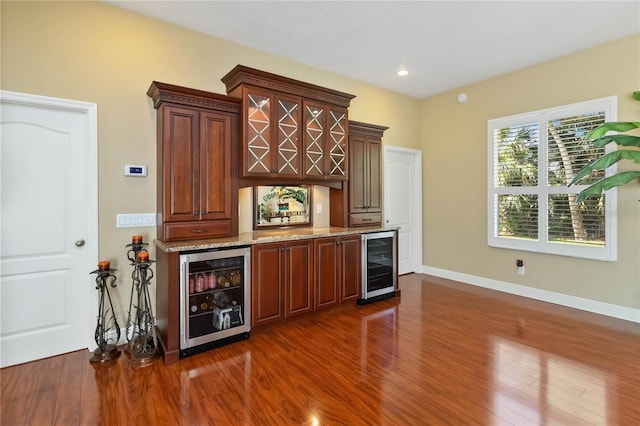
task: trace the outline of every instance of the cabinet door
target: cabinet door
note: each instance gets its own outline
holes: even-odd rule
[[[275,171],[279,177],[300,178],[302,174],[301,169],[302,152],[300,139],[301,123],[301,99],[299,98],[276,95],[274,98],[276,115],[274,120],[276,133],[275,138],[276,145],[272,151],[274,156],[273,163],[278,166]]]
[[[340,240],[340,280],[341,285],[340,292],[340,302],[358,299],[360,295],[361,285],[361,237],[359,236],[342,237]]]
[[[283,311],[284,299],[283,287],[285,268],[285,255],[284,257],[285,245],[282,243],[274,243],[272,244],[261,244],[252,246],[252,287],[251,291],[252,297],[252,326],[258,325],[279,320],[284,319],[284,309]]]
[[[287,269],[286,278],[286,295],[285,293],[286,307],[285,316],[288,317],[312,311],[314,307],[313,304],[313,248],[311,240],[300,240],[302,241],[288,242],[286,246]]]
[[[243,87],[243,143],[240,150],[242,161],[242,177],[268,176],[277,170],[273,161],[273,125],[272,121],[274,102],[272,92],[248,87]]]
[[[314,254],[315,260],[314,264],[315,292],[315,298],[314,303],[315,309],[319,309],[337,304],[339,295],[338,294],[340,272],[338,266],[338,250],[339,240],[336,238],[320,238],[314,240]]]
[[[199,213],[201,219],[230,219],[232,215],[232,192],[233,188],[232,177],[232,135],[232,117],[227,114],[202,111],[200,115],[200,162],[199,166],[200,176],[200,206]]]
[[[366,179],[367,183],[366,188],[367,200],[366,207],[368,213],[378,212],[382,212],[382,196],[381,173],[381,150],[382,144],[380,139],[372,138],[367,138],[367,164]]]
[[[328,180],[348,180],[348,174],[347,112],[346,108],[331,107],[327,109],[327,138],[325,144],[325,173]]]
[[[162,129],[163,138],[162,145],[164,162],[162,166],[163,184],[163,221],[168,222],[189,221],[197,219],[199,214],[199,134],[199,113],[195,110],[171,106],[165,106],[162,111],[163,116]]]
[[[326,110],[324,105],[306,101],[303,103],[304,113],[303,125],[304,135],[304,149],[303,172],[303,177],[310,178],[324,178],[326,174],[325,144],[326,138]]]
[[[368,178],[367,167],[367,141],[365,137],[361,136],[352,136],[350,139],[350,157],[349,200],[349,213],[362,213],[366,212],[367,198],[367,182]]]

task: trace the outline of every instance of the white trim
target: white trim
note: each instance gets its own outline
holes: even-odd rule
[[[11,103],[19,105],[36,106],[83,113],[86,117],[88,148],[86,157],[88,173],[86,178],[88,182],[88,204],[87,208],[88,222],[88,234],[85,245],[87,252],[88,264],[83,266],[87,271],[87,285],[91,285],[91,290],[96,286],[93,279],[88,273],[95,268],[95,263],[91,259],[97,260],[99,244],[98,237],[98,161],[97,147],[98,143],[97,118],[97,104],[93,103],[10,91],[0,90],[0,97],[3,103]],[[87,303],[89,307],[89,317],[87,321],[86,336],[87,348],[96,348],[94,333],[98,302],[95,291],[90,291]]]
[[[636,309],[578,297],[534,288],[510,283],[443,269],[422,265],[422,273],[461,282],[467,284],[499,291],[515,295],[555,304],[616,318],[633,322],[640,323],[640,309]]]
[[[605,245],[601,247],[587,245],[548,241],[547,194],[565,194],[578,193],[589,185],[576,185],[570,189],[565,186],[550,187],[547,183],[546,148],[548,146],[546,124],[549,119],[571,115],[578,115],[601,110],[605,112],[605,121],[609,122],[617,120],[617,95],[597,99],[505,117],[488,120],[487,129],[487,164],[488,168],[487,179],[487,244],[492,247],[535,252],[612,262],[617,260],[617,188],[606,191],[605,218]],[[496,165],[498,160],[495,150],[494,130],[537,123],[539,134],[538,185],[528,187],[500,187],[495,184]],[[497,198],[498,194],[526,194],[539,195],[538,240],[502,237],[498,235],[497,210]],[[616,170],[616,164],[606,170],[606,176],[611,176]],[[606,153],[615,150],[614,144],[608,144],[605,148]]]
[[[385,173],[387,165],[386,161],[388,152],[393,152],[412,155],[414,164],[414,185],[415,183],[413,198],[415,200],[414,211],[415,223],[412,224],[414,228],[414,234],[418,237],[414,239],[414,245],[413,250],[415,254],[414,265],[414,271],[418,272],[422,264],[422,222],[423,218],[422,205],[423,196],[422,191],[422,151],[414,149],[408,148],[384,145],[384,167]],[[385,176],[384,181],[384,210],[388,211],[387,207],[390,203],[388,196],[391,190],[388,186],[388,180]]]

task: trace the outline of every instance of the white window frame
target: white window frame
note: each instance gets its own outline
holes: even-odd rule
[[[488,246],[494,247],[605,261],[617,261],[617,188],[606,191],[605,216],[605,245],[600,247],[567,243],[549,242],[547,231],[548,221],[547,210],[549,194],[566,193],[566,187],[551,187],[547,185],[547,121],[554,118],[560,118],[599,111],[605,111],[605,122],[617,121],[617,96],[603,98],[489,120],[487,133],[488,147],[488,201],[487,205],[488,219]],[[494,149],[494,130],[520,125],[538,122],[539,130],[538,187],[512,187],[504,188],[495,186],[498,154]],[[538,241],[503,237],[498,236],[497,201],[499,194],[538,194]],[[578,193],[589,185],[575,185],[569,188],[571,193]],[[606,170],[606,177],[616,173],[616,167],[613,166]],[[616,150],[615,144],[611,143],[605,147],[606,153]]]

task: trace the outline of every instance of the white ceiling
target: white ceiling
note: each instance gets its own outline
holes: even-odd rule
[[[635,33],[640,33],[640,1],[338,1],[112,1],[107,3],[145,15],[176,24],[324,70],[418,98],[426,97],[588,48]],[[407,68],[409,75],[400,79],[395,72],[401,68]]]

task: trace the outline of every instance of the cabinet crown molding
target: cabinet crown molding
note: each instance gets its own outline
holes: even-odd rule
[[[349,120],[348,125],[349,133],[352,135],[357,134],[357,135],[377,137],[382,138],[384,131],[388,130],[389,127],[372,124]]]
[[[220,80],[226,85],[227,94],[238,86],[244,84],[259,87],[326,103],[343,107],[349,107],[351,100],[357,96],[346,93],[300,81],[248,67],[241,65],[237,65]]]
[[[147,94],[152,100],[156,109],[164,102],[193,107],[199,107],[234,113],[239,113],[241,109],[241,104],[240,100],[229,96],[219,94],[196,89],[189,88],[161,82],[153,81],[148,89]]]

